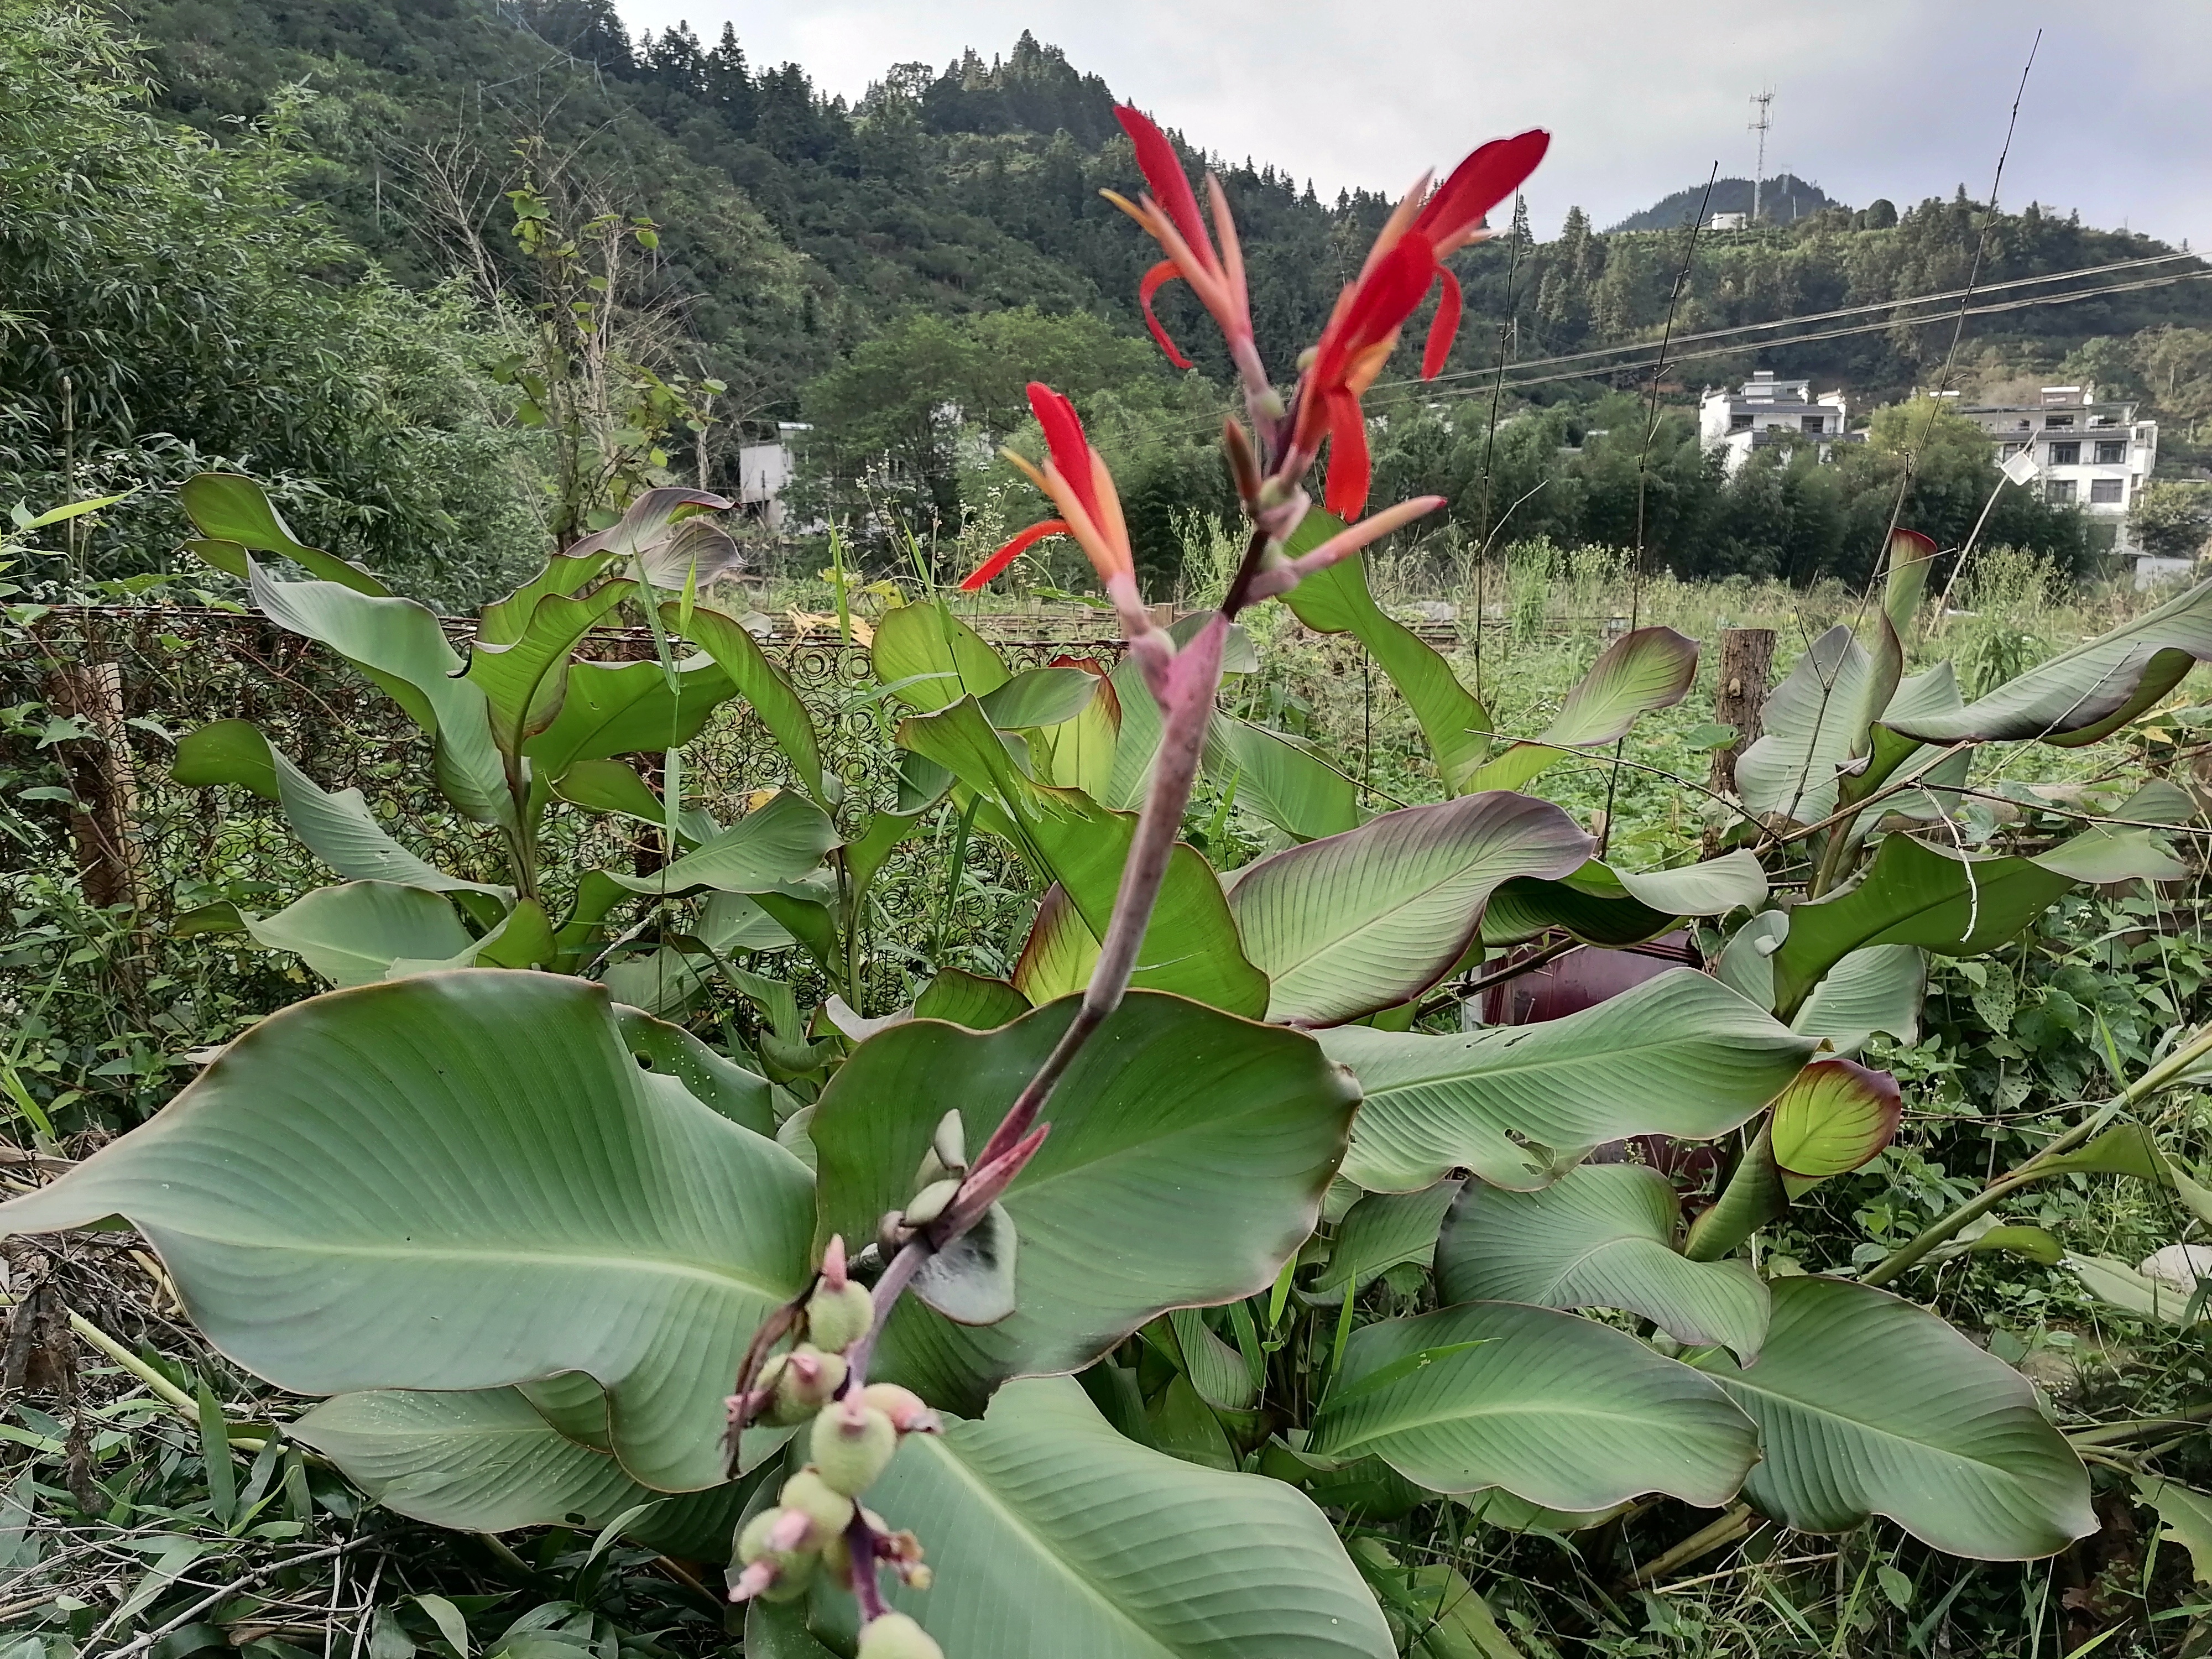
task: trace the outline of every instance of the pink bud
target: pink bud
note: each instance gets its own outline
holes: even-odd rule
[[[825,1249],[821,1269],[823,1282],[832,1290],[842,1290],[848,1281],[846,1250],[841,1235],[833,1235]]]
[[[884,1412],[900,1432],[939,1432],[942,1427],[936,1414],[919,1395],[898,1384],[871,1383],[861,1393],[865,1403]]]
[[[809,1516],[801,1510],[792,1508],[782,1510],[769,1534],[769,1548],[782,1553],[790,1553],[801,1548],[809,1534],[811,1524]]]
[[[744,1602],[771,1588],[775,1581],[778,1570],[773,1562],[764,1559],[745,1567],[731,1589],[728,1597],[733,1602]]]

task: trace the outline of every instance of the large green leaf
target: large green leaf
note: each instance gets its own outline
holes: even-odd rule
[[[1134,992],[1073,1060],[1044,1113],[1052,1132],[1002,1200],[1019,1234],[1017,1313],[988,1328],[959,1328],[909,1300],[893,1316],[877,1364],[942,1404],[965,1409],[1002,1377],[1077,1370],[1166,1308],[1227,1302],[1264,1289],[1311,1231],[1346,1136],[1358,1092],[1309,1037],[1242,1020],[1180,999]],[[822,1094],[811,1125],[821,1181],[818,1237],[872,1238],[880,1217],[913,1195],[915,1170],[944,1113],[959,1109],[972,1146],[981,1146],[1050,1051],[1077,1006],[1068,999],[988,1034],[919,1018],[885,1030],[859,1047]]]
[[[1527,797],[1491,793],[1389,812],[1353,830],[1274,854],[1242,871],[1228,901],[1246,952],[1272,983],[1267,1012],[1272,1020],[1329,1025],[1402,1003],[1435,982],[1467,951],[1491,892],[1513,878],[1562,878],[1584,864],[1591,841],[1559,807]]]
[[[1395,1652],[1382,1614],[1321,1511],[1291,1486],[1261,1476],[1207,1470],[1132,1443],[1114,1431],[1072,1380],[1014,1382],[1000,1392],[980,1421],[951,1422],[943,1436],[910,1435],[867,1500],[894,1528],[912,1527],[924,1538],[935,1581],[927,1594],[890,1587],[887,1599],[920,1621],[949,1655],[1097,1659],[1388,1659]],[[817,1593],[815,1617],[842,1643],[854,1617],[849,1594]]]
[[[1901,1121],[1901,1092],[1894,1078],[1845,1059],[1829,1059],[1808,1066],[1775,1101],[1769,1127],[1770,1146],[1778,1167],[1784,1175],[1814,1182],[1860,1168],[1891,1141]]]
[[[812,872],[837,841],[835,826],[820,808],[799,793],[781,792],[725,831],[647,877],[605,872],[609,880],[635,893],[672,896],[704,890],[731,893],[760,894],[788,887]]]
[[[632,501],[618,521],[559,550],[533,578],[509,595],[483,608],[478,638],[492,643],[508,643],[521,637],[545,596],[573,595],[618,564],[635,571],[635,559],[648,560],[647,579],[661,587],[683,588],[685,570],[696,560],[701,586],[727,565],[737,550],[726,535],[699,515],[732,505],[726,499],[704,491],[672,487],[648,489]]]
[[[1537,1192],[1515,1192],[1471,1182],[1462,1194],[1436,1246],[1438,1293],[1445,1301],[1510,1301],[1559,1309],[1616,1309],[1645,1316],[1680,1342],[1698,1346],[1723,1344],[1746,1360],[1756,1356],[1768,1321],[1768,1291],[1746,1263],[1687,1261],[1674,1247],[1681,1209],[1671,1183],[1656,1170],[1638,1164],[1583,1165]]]
[[[248,919],[246,930],[263,946],[299,955],[311,969],[340,988],[359,986],[384,978],[394,962],[404,959],[442,960],[470,951],[475,942],[448,901],[434,892],[383,881],[358,881],[313,890],[271,917]]]
[[[240,474],[202,473],[179,486],[178,501],[201,534],[216,546],[189,542],[186,545],[214,566],[241,578],[246,574],[244,551],[276,552],[289,557],[317,579],[339,583],[359,592],[380,598],[390,593],[388,586],[365,568],[300,542],[258,483]]]
[[[604,988],[572,978],[524,972],[456,972],[338,991],[283,1009],[237,1040],[161,1114],[44,1189],[0,1206],[0,1229],[46,1231],[124,1214],[148,1237],[176,1279],[197,1324],[223,1352],[283,1388],[310,1395],[372,1389],[480,1389],[580,1370],[608,1388],[621,1462],[641,1483],[678,1491],[720,1483],[722,1404],[743,1349],[765,1313],[804,1286],[811,1263],[811,1180],[793,1154],[701,1103],[670,1073],[643,1067]]]
[[[1877,669],[1846,624],[1839,623],[1813,641],[1766,701],[1762,712],[1763,735],[1742,751],[1735,767],[1739,795],[1750,812],[1810,823],[1827,817],[1838,805],[1837,771],[1851,756],[1863,709]]]
[[[566,693],[552,724],[526,744],[523,750],[540,780],[556,779],[579,761],[680,747],[692,741],[715,708],[735,695],[738,689],[725,669],[710,656],[702,655],[678,661],[672,690],[662,666],[653,659],[621,663],[576,662],[570,666]]]
[[[1137,822],[1133,814],[1109,811],[1079,792],[1040,785],[1027,775],[973,698],[901,724],[900,740],[1004,809],[1001,823],[1038,874],[1060,884],[1093,940],[1103,939]],[[1196,850],[1179,843],[1171,856],[1163,890],[1142,943],[1133,985],[1186,995],[1234,1012],[1258,1015],[1268,1006],[1267,980],[1244,954],[1217,877]]]
[[[1382,612],[1368,590],[1362,555],[1356,554],[1303,580],[1284,600],[1302,623],[1318,632],[1354,635],[1396,687],[1424,732],[1437,769],[1449,792],[1461,793],[1491,750],[1491,718],[1480,702],[1458,682],[1448,661],[1409,630]],[[1284,550],[1293,556],[1310,550],[1343,528],[1343,522],[1317,507],[1309,510]]]
[[[506,890],[450,876],[404,847],[386,831],[358,788],[325,793],[248,721],[229,719],[199,728],[179,739],[170,775],[189,787],[233,784],[280,804],[290,828],[322,861],[347,880],[390,882],[434,891],[467,890],[503,895]]]
[[[2031,858],[1964,854],[1929,845],[1906,835],[1884,836],[1869,867],[1851,887],[1790,910],[1787,935],[1771,956],[1776,1011],[1793,1017],[1820,978],[1851,951],[1887,944],[1913,945],[1944,956],[1981,955],[2018,935],[2075,882]]]
[[[1354,1331],[1313,1430],[1310,1450],[1336,1457],[1377,1455],[1411,1480],[1436,1492],[1462,1492],[1495,1486],[1547,1508],[1592,1511],[1654,1491],[1711,1507],[1733,1496],[1758,1452],[1752,1425],[1706,1377],[1658,1354],[1627,1334],[1567,1313],[1508,1303],[1474,1303],[1409,1319],[1379,1322]]]
[[[604,584],[580,599],[552,593],[540,599],[514,639],[497,643],[480,637],[471,645],[465,677],[484,692],[495,741],[505,754],[520,754],[526,739],[545,730],[557,714],[565,695],[572,652],[592,629],[635,588],[633,582],[616,581]]]
[[[1435,1259],[1440,1226],[1462,1188],[1458,1181],[1444,1181],[1417,1193],[1371,1193],[1355,1202],[1340,1223],[1326,1268],[1307,1290],[1316,1300],[1338,1300],[1346,1285],[1362,1287],[1393,1267],[1411,1262],[1427,1269]]]
[[[257,607],[276,625],[325,645],[350,662],[398,702],[420,729],[433,738],[435,777],[441,790],[459,810],[477,821],[513,825],[517,820],[506,769],[494,737],[489,703],[481,687],[463,677],[464,663],[447,640],[438,617],[421,604],[404,599],[370,597],[330,581],[276,582],[257,565],[249,573],[249,587]]]
[[[1625,735],[1640,714],[1679,704],[1694,681],[1698,655],[1697,642],[1667,627],[1633,629],[1607,647],[1582,681],[1571,690],[1553,722],[1535,740],[1516,744],[1468,776],[1465,787],[1470,791],[1492,788],[1517,789],[1577,749],[1611,743]]]
[[[737,621],[713,609],[696,605],[686,620],[679,605],[672,602],[662,606],[663,621],[671,628],[679,627],[707,651],[756,710],[811,795],[825,805],[832,804],[817,735],[810,713],[786,672],[768,659],[755,639]]]
[[[1898,944],[1851,951],[1832,967],[1800,1007],[1791,1023],[1793,1029],[1826,1040],[1838,1054],[1852,1054],[1876,1031],[1909,1044],[1917,1040],[1920,1014],[1926,994],[1926,957],[1918,946]]]
[[[935,711],[969,697],[981,698],[1006,685],[1013,676],[996,650],[938,601],[892,609],[878,621],[869,653],[877,680],[900,701],[922,714]]]
[[[1224,787],[1234,787],[1236,804],[1254,812],[1297,840],[1309,841],[1352,830],[1362,821],[1354,780],[1286,735],[1222,714],[1209,726],[1205,759],[1207,773]]]
[[[2097,1528],[2086,1470],[2066,1441],[2042,1414],[2027,1380],[1930,1314],[1881,1290],[1814,1276],[1777,1279],[1767,1341],[1756,1364],[1741,1369],[1717,1354],[1704,1364],[1759,1425],[1764,1456],[1746,1483],[1746,1495],[1763,1510],[1805,1532],[1841,1532],[1879,1514],[1946,1553],[1986,1559],[2021,1559],[2051,1554]]]
[[[1684,916],[1717,916],[1764,902],[1770,890],[1764,870],[1748,850],[1739,850],[1707,860],[1665,871],[1638,872],[1620,870],[1594,859],[1559,881],[1520,878],[1503,884],[1493,896],[1482,920],[1481,939],[1491,946],[1521,943],[1555,928],[1601,948],[1616,948],[1651,939],[1674,930]]]
[[[2117,629],[2057,656],[1954,712],[1932,711],[1885,721],[1900,732],[1924,742],[2064,740],[2068,745],[2094,740],[2148,709],[2184,678],[2194,663],[2212,658],[2212,582],[2205,582]]]
[[[435,1525],[483,1533],[565,1523],[598,1528],[641,1506],[651,1506],[624,1527],[624,1534],[652,1548],[693,1559],[726,1560],[736,1522],[761,1476],[674,1497],[640,1486],[611,1456],[562,1437],[515,1388],[452,1392],[382,1390],[337,1395],[286,1428],[288,1435],[328,1456],[346,1476],[386,1509]]]
[[[1529,1189],[1547,1184],[1599,1143],[1649,1132],[1686,1139],[1713,1139],[1749,1119],[1793,1078],[1815,1046],[1708,976],[1686,969],[1663,973],[1612,1000],[1553,1022],[1445,1036],[1346,1026],[1322,1034],[1324,1050],[1356,1073],[1365,1095],[1344,1173],[1371,1190],[1411,1190],[1428,1186],[1454,1168],[1468,1168],[1495,1186]]]

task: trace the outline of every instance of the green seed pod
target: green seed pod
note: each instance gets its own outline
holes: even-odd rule
[[[866,1334],[872,1322],[873,1313],[871,1294],[865,1287],[850,1281],[834,1290],[825,1284],[816,1290],[807,1304],[808,1332],[814,1342],[824,1350],[842,1351]]]
[[[798,1599],[808,1592],[820,1558],[811,1551],[792,1558],[781,1566],[774,1583],[761,1593],[761,1600],[771,1602],[787,1602]]]
[[[858,1659],[944,1659],[943,1649],[911,1618],[900,1613],[888,1613],[869,1622],[862,1630],[857,1650]]]
[[[855,1498],[879,1477],[896,1453],[899,1436],[888,1414],[849,1399],[816,1417],[810,1443],[813,1463],[821,1480],[833,1491]]]
[[[948,1179],[934,1182],[925,1187],[910,1200],[904,1212],[904,1223],[910,1228],[919,1228],[936,1220],[945,1210],[958,1190],[960,1182]]]
[[[779,1511],[772,1508],[764,1510],[752,1517],[739,1531],[736,1544],[736,1555],[741,1564],[750,1565],[768,1554],[768,1538],[778,1518]]]
[[[786,1481],[780,1492],[780,1501],[786,1508],[804,1512],[809,1518],[812,1528],[809,1541],[815,1547],[823,1547],[828,1540],[842,1534],[853,1518],[854,1506],[850,1498],[831,1489],[813,1469],[803,1469]]]
[[[833,1398],[846,1379],[848,1365],[841,1353],[824,1352],[814,1344],[803,1343],[786,1355],[775,1356],[762,1370],[763,1385],[774,1389],[773,1403],[766,1415],[767,1421],[775,1425],[791,1425],[806,1422]]]

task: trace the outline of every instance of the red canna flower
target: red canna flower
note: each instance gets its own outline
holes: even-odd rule
[[[1117,604],[1135,601],[1133,560],[1123,514],[1110,473],[1090,444],[1072,402],[1042,383],[1031,382],[1027,388],[1030,403],[1044,433],[1049,454],[1042,471],[1010,450],[1002,452],[1059,507],[1060,517],[1030,526],[1017,535],[961,584],[965,591],[979,590],[1034,543],[1054,533],[1069,535],[1080,544]]]
[[[1327,434],[1333,444],[1324,502],[1330,511],[1349,520],[1361,512],[1372,476],[1360,399],[1395,349],[1405,320],[1440,277],[1444,291],[1425,349],[1422,378],[1432,378],[1443,366],[1463,310],[1460,287],[1441,258],[1478,238],[1485,216],[1524,180],[1549,146],[1547,133],[1535,130],[1484,145],[1463,161],[1434,195],[1421,202],[1425,179],[1400,204],[1379,234],[1357,279],[1341,292],[1300,386],[1292,450],[1310,459]]]
[[[1149,118],[1130,106],[1116,106],[1115,115],[1135,146],[1137,161],[1151,189],[1134,204],[1113,191],[1102,192],[1152,235],[1169,256],[1147,271],[1140,284],[1139,299],[1146,325],[1171,362],[1181,369],[1194,367],[1166,332],[1152,310],[1153,297],[1164,283],[1180,277],[1191,287],[1223,331],[1241,365],[1251,352],[1253,334],[1241,248],[1225,197],[1218,180],[1209,173],[1206,182],[1218,252],[1200,217],[1197,200],[1170,141]]]

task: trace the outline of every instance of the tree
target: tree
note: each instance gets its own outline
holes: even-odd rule
[[[90,7],[0,0],[0,289],[9,316],[0,322],[0,496],[41,501],[143,488],[88,541],[80,574],[113,577],[145,570],[189,531],[156,489],[220,459],[269,481],[304,538],[393,570],[449,599],[498,580],[537,550],[538,529],[512,475],[530,466],[526,441],[507,424],[486,365],[500,347],[486,315],[453,289],[410,294],[362,263],[320,213],[296,199],[305,163],[293,147],[298,105],[219,145],[150,118],[143,70]]]
[[[2145,550],[2159,557],[2196,558],[2212,541],[2212,484],[2195,480],[2152,483],[2140,495],[2130,519],[2134,534]]]

